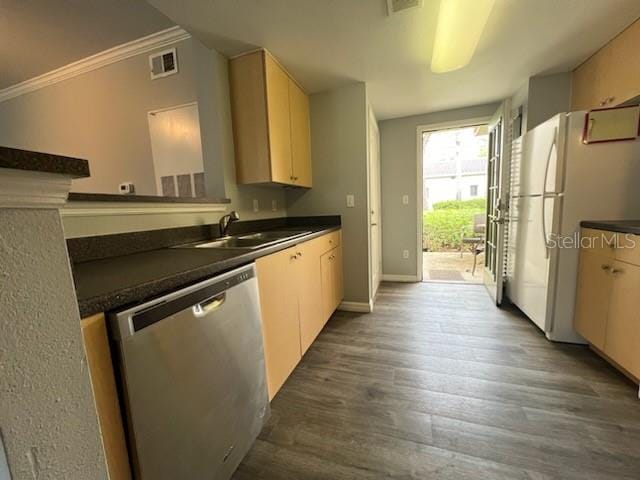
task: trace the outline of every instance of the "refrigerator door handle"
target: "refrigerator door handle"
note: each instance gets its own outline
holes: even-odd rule
[[[558,130],[555,126],[554,131],[553,140],[549,149],[546,161],[542,192],[543,190],[543,196],[550,194],[554,194],[559,192],[551,192],[547,191],[547,184],[549,172],[549,169],[554,148],[556,147],[556,142]],[[556,168],[557,170],[557,165]]]

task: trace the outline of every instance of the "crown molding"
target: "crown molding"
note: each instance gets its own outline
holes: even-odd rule
[[[66,80],[134,56],[173,44],[177,42],[191,38],[190,34],[178,26],[169,28],[98,53],[15,85],[0,90],[0,103],[8,100]]]

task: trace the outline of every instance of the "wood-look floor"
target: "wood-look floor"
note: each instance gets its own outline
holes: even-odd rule
[[[585,347],[551,343],[517,311],[496,309],[482,286],[426,283],[422,284],[382,284],[373,314],[335,314],[272,403],[272,417],[234,476],[234,480],[257,479],[305,480],[310,479],[520,479],[537,480],[640,479],[640,407],[635,386]]]

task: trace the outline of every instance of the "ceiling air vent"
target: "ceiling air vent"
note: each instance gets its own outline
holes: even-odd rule
[[[149,61],[151,73],[151,79],[155,79],[165,77],[174,74],[178,72],[178,66],[176,53],[176,49],[172,48],[149,56]]]
[[[392,15],[401,11],[413,8],[422,6],[423,0],[387,0],[387,5],[388,15]]]

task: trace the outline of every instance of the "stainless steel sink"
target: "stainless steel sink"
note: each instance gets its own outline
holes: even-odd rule
[[[311,233],[310,231],[275,230],[235,236],[229,236],[210,241],[177,246],[176,248],[209,248],[232,249],[245,249],[250,250],[259,248],[285,241]]]

